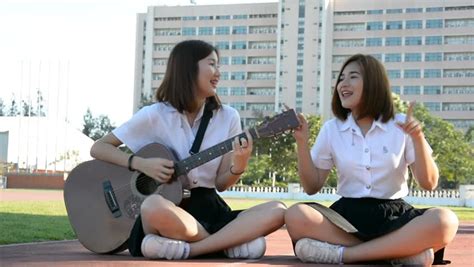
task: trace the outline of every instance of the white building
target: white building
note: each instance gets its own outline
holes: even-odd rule
[[[90,149],[94,141],[80,131],[65,123],[46,117],[21,117],[0,117],[0,162],[17,163],[20,169],[54,171],[69,171],[80,162],[92,159],[90,155]]]
[[[420,1],[410,0],[384,1],[362,0],[281,0],[273,3],[197,6],[149,6],[147,13],[137,15],[137,32],[134,101],[134,110],[138,108],[143,94],[149,96],[161,83],[170,51],[177,42],[187,39],[202,39],[215,45],[220,50],[221,78],[218,93],[223,101],[239,110],[244,123],[251,124],[257,117],[278,111],[283,103],[305,113],[322,115],[325,120],[331,116],[330,99],[337,74],[342,63],[348,56],[358,53],[373,54],[387,67],[393,91],[400,94],[403,100],[415,100],[424,104],[433,114],[453,122],[457,127],[465,130],[474,124],[474,5],[472,0],[440,0]]]

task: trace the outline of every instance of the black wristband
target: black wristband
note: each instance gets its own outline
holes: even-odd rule
[[[238,173],[236,173],[232,171],[233,166],[232,164],[229,170],[232,175],[241,175],[246,171],[244,170]]]
[[[133,154],[131,154],[128,159],[128,170],[130,171],[134,171],[136,170],[132,168],[132,159],[136,156]]]

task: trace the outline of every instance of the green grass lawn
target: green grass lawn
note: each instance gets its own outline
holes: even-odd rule
[[[5,244],[33,242],[52,240],[65,240],[76,239],[69,222],[63,200],[55,201],[0,201],[0,230],[0,245]],[[245,209],[264,202],[268,200],[238,199],[225,199],[233,209]],[[474,209],[470,208],[456,207],[450,207],[458,216],[461,221],[474,221]],[[299,201],[284,201],[288,207]],[[324,205],[330,205],[330,202],[323,202]]]

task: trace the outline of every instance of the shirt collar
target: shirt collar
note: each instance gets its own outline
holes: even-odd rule
[[[350,114],[349,112],[347,119],[344,121],[339,121],[338,126],[339,131],[345,131],[349,129],[357,129],[359,128],[354,119],[351,112]],[[382,122],[382,118],[381,116],[376,120],[374,122],[375,127],[377,127],[385,131],[387,131],[387,126],[386,124]]]

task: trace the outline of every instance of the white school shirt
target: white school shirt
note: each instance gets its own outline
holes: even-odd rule
[[[204,107],[201,108],[191,128],[187,120],[186,115],[177,111],[174,107],[167,103],[163,102],[160,102],[144,107],[140,110],[129,120],[113,131],[113,133],[119,140],[130,148],[135,153],[145,146],[151,143],[160,143],[172,149],[180,160],[184,159],[190,156],[190,151],[200,124],[203,113]],[[201,146],[200,151],[215,145],[239,134],[242,132],[240,121],[240,116],[236,110],[223,104],[220,109],[214,112],[206,130]],[[191,188],[200,187],[215,188],[215,182],[222,157],[222,155],[190,171],[187,175]]]
[[[396,121],[405,122],[405,114],[396,114],[395,119],[383,124],[380,119],[374,122],[364,138],[351,113],[348,118],[344,121],[333,119],[324,124],[311,150],[311,155],[314,165],[320,169],[329,170],[335,165],[337,170],[338,177],[337,192],[340,196],[354,198],[369,197],[381,199],[395,199],[407,196],[408,192],[408,166],[415,161],[414,146],[410,136],[405,133],[396,125]],[[430,154],[433,152],[428,145]]]

